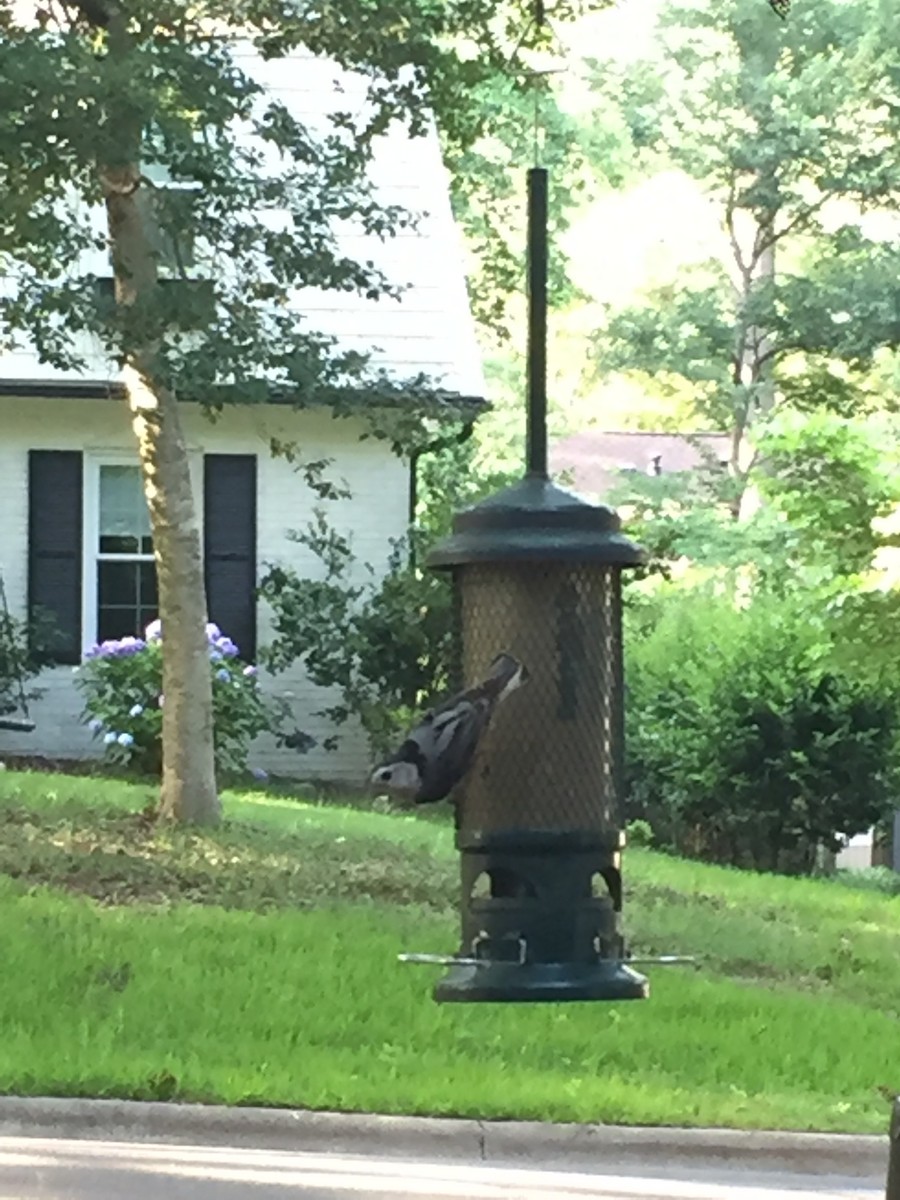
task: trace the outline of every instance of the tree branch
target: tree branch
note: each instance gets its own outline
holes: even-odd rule
[[[764,253],[768,249],[777,244],[777,242],[793,232],[822,208],[830,197],[826,195],[821,197],[814,204],[807,206],[793,217],[784,227],[776,231],[774,218],[771,224],[771,235],[769,239],[760,243],[760,253]]]
[[[734,223],[735,212],[737,207],[736,200],[736,191],[733,179],[729,185],[729,194],[726,202],[725,219],[725,225],[729,238],[735,262],[740,273],[746,290],[752,278],[752,273],[747,267],[744,261],[744,256],[737,238]]]

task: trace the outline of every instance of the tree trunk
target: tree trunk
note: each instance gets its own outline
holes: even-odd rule
[[[222,814],[215,779],[211,675],[206,636],[206,606],[200,531],[177,401],[171,390],[162,384],[157,366],[158,343],[152,329],[142,338],[143,326],[137,320],[128,325],[123,352],[125,378],[152,529],[163,637],[163,695],[161,816],[183,822],[216,823]],[[140,171],[142,119],[124,96],[115,128],[117,146],[98,167],[107,212],[117,306],[141,306],[158,288],[156,260],[146,222],[152,219],[152,205],[139,206],[137,197],[144,184]],[[109,53],[125,79],[131,42],[124,16],[116,11],[109,23]]]
[[[752,391],[753,403],[748,410],[748,417],[732,444],[732,454],[744,483],[734,516],[743,521],[748,520],[762,506],[759,491],[750,478],[755,452],[750,439],[750,431],[756,419],[771,412],[774,405],[775,395],[768,359],[771,343],[764,330],[752,327],[748,330],[745,366],[745,376]],[[775,277],[775,244],[771,242],[754,255],[750,289],[770,285]],[[771,227],[759,227],[756,234],[757,238],[771,236]]]
[[[216,786],[214,761],[211,675],[205,626],[207,618],[200,532],[177,401],[170,390],[148,381],[132,363],[125,372],[153,533],[160,613],[163,630],[163,761],[160,812],[163,817],[191,823],[214,823],[220,819],[221,808]]]

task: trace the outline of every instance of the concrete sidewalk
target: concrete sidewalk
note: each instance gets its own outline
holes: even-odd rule
[[[762,1174],[791,1173],[883,1181],[887,1170],[888,1137],[660,1127],[636,1127],[391,1116],[105,1100],[0,1097],[0,1135],[119,1140],[365,1155],[446,1162],[527,1166],[610,1167],[677,1170],[725,1168]]]

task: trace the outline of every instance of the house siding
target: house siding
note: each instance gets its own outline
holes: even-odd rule
[[[257,454],[257,581],[272,563],[291,567],[306,575],[321,576],[321,566],[309,550],[287,539],[287,532],[306,525],[317,499],[291,465],[269,455],[269,439],[296,440],[307,459],[331,458],[328,477],[347,482],[352,499],[329,503],[330,521],[349,539],[360,564],[359,580],[366,578],[362,563],[385,567],[392,539],[402,534],[407,518],[408,468],[381,440],[360,440],[361,424],[317,410],[295,413],[282,407],[268,405],[228,411],[211,423],[196,406],[184,407],[183,420],[191,457],[196,503],[202,512],[203,454]],[[36,399],[27,401],[0,397],[0,564],[12,613],[23,616],[27,601],[28,539],[28,451],[33,450],[80,450],[87,454],[135,455],[126,405],[108,400]],[[58,667],[45,671],[38,682],[46,694],[31,707],[38,728],[29,735],[2,734],[2,751],[12,754],[40,754],[56,757],[83,757],[98,753],[98,747],[79,720],[81,705],[71,667]],[[260,738],[254,747],[253,764],[284,774],[354,783],[364,779],[369,754],[359,730],[344,727],[339,752],[329,753],[317,748],[305,755],[275,746],[272,738]],[[302,670],[293,669],[274,678],[262,674],[264,688],[271,693],[289,693],[298,727],[320,740],[335,730],[312,713],[328,701],[328,694],[312,685]],[[272,635],[268,610],[260,603],[257,622],[258,644],[265,645]]]

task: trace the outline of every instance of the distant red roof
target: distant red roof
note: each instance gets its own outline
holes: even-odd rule
[[[597,431],[591,430],[565,437],[552,445],[549,454],[551,474],[558,479],[562,474],[569,478],[560,480],[577,491],[602,498],[620,480],[623,471],[635,471],[645,474],[666,474],[694,470],[704,464],[704,457],[695,442],[713,454],[718,462],[728,461],[730,440],[727,434],[692,434],[690,443],[685,435],[636,431]]]

